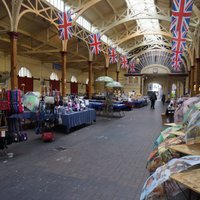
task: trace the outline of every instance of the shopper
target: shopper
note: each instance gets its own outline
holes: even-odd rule
[[[153,92],[150,97],[151,103],[151,109],[155,109],[155,101],[157,100],[157,96],[156,96],[155,92]]]
[[[165,102],[165,94],[163,94],[161,99],[164,106]]]

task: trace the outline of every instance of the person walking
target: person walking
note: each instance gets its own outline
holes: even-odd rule
[[[165,94],[163,94],[161,100],[164,106],[165,100]]]
[[[156,96],[155,92],[153,92],[150,97],[151,105],[151,109],[155,109],[155,101],[157,100],[157,96]]]

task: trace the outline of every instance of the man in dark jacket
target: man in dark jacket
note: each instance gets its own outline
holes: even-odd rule
[[[150,97],[151,103],[151,109],[155,109],[155,101],[157,100],[157,96],[156,96],[155,92],[153,92]]]

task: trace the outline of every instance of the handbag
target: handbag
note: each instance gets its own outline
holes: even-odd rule
[[[7,100],[4,100],[0,101],[0,110],[5,111],[6,110],[10,110],[10,106]]]

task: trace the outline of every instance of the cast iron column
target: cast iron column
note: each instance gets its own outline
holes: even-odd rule
[[[119,82],[119,71],[116,71],[116,81]]]
[[[16,89],[18,86],[17,71],[17,45],[18,33],[14,32],[9,32],[8,35],[9,33],[11,44],[11,89]]]
[[[90,100],[92,97],[92,61],[88,61],[88,65],[89,71],[88,69],[89,73],[89,89],[88,87],[89,91],[89,94],[88,95]]]
[[[65,51],[61,51],[62,61],[62,96],[64,97],[66,94],[66,73],[67,59],[67,52]]]
[[[191,96],[194,96],[194,66],[191,66],[191,76],[190,80],[191,80],[190,84]]]
[[[108,76],[108,67],[105,67],[105,76]]]

